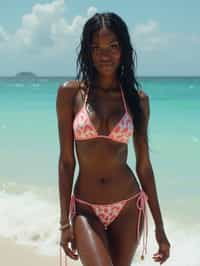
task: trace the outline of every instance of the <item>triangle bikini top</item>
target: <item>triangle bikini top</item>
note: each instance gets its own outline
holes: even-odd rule
[[[129,136],[130,138],[133,134],[134,129],[133,124],[132,118],[128,112],[122,88],[120,87],[121,94],[125,111],[124,115],[122,117],[114,127],[109,134],[110,135],[104,135],[98,134],[98,133],[89,117],[88,113],[86,109],[86,103],[88,95],[88,93],[86,94],[82,108],[79,110],[74,119],[73,124],[73,128],[74,136],[76,140],[84,140],[98,138],[104,138],[112,140],[112,141],[124,143],[128,144]]]

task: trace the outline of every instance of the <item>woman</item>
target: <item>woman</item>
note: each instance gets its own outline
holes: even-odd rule
[[[126,266],[130,265],[144,229],[142,260],[146,252],[147,228],[146,206],[147,200],[155,223],[155,233],[159,248],[158,252],[152,258],[162,264],[169,256],[170,245],[166,236],[158,200],[153,172],[149,156],[147,131],[149,118],[149,105],[148,96],[141,90],[135,77],[135,52],[131,45],[127,26],[119,16],[113,13],[97,13],[85,23],[82,35],[80,50],[77,61],[78,73],[76,81],[71,81],[60,86],[57,95],[57,110],[60,144],[59,173],[59,183],[61,214],[60,224],[61,236],[60,244],[68,256],[75,260],[79,258],[84,266]],[[128,142],[132,138],[136,156],[136,170],[140,183],[136,179],[134,174],[127,164],[127,156]],[[74,143],[76,147],[77,157],[79,164],[79,172],[73,193],[72,192],[73,178],[75,166]],[[69,249],[68,243],[72,243]]]

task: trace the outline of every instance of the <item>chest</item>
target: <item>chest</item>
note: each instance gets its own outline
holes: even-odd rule
[[[88,94],[87,98],[82,97],[77,99],[78,107],[76,113],[83,108],[85,113],[84,118],[89,119],[89,123],[95,128],[96,132],[100,135],[109,135],[116,126],[122,123],[125,124],[122,126],[125,126],[127,118],[127,107],[125,104],[121,94],[117,93],[110,94],[110,93],[106,95],[104,94]],[[82,119],[82,123],[84,123],[83,121]]]
[[[115,96],[102,96],[91,98],[93,97],[89,98],[85,105],[88,116],[90,120],[99,133],[100,134],[105,134],[107,135],[112,130],[125,114],[125,109],[119,95]]]
[[[85,106],[88,114],[91,118],[104,122],[108,122],[113,120],[118,119],[124,114],[125,110],[123,104],[118,97],[108,97],[102,96],[100,97],[94,97],[88,98],[88,101],[87,101]]]

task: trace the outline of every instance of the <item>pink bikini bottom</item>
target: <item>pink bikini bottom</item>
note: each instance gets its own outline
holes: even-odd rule
[[[73,195],[71,197],[69,215],[71,221],[76,214],[76,201],[89,206],[91,207],[96,215],[102,223],[104,225],[104,229],[107,230],[108,226],[118,217],[121,211],[128,201],[137,198],[136,205],[139,211],[138,221],[137,228],[137,240],[139,241],[140,232],[139,232],[141,220],[141,216],[143,213],[144,219],[144,223],[143,244],[143,248],[142,252],[141,259],[144,259],[144,253],[147,253],[147,245],[148,225],[147,216],[146,205],[148,198],[145,192],[144,191],[140,191],[140,192],[128,198],[114,203],[108,204],[95,204],[82,200],[78,198]]]

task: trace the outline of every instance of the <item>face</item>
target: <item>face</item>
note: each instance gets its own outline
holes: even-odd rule
[[[92,39],[91,50],[92,57],[93,63],[98,73],[104,75],[113,75],[116,71],[120,63],[121,53],[120,45],[118,41],[117,37],[113,32],[106,28],[102,28],[101,30],[95,33],[94,34]]]

